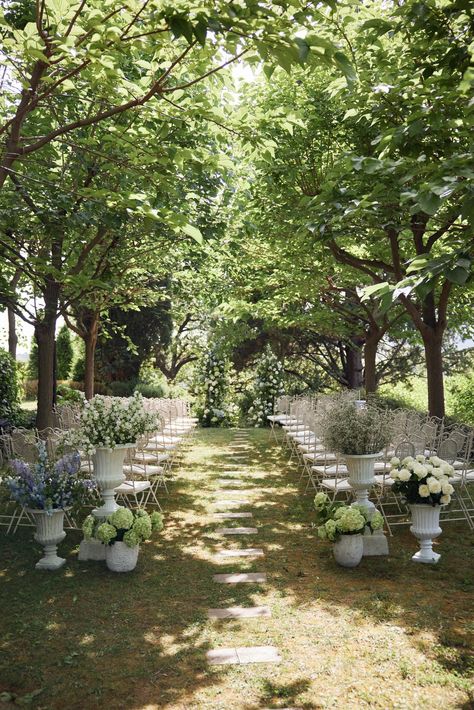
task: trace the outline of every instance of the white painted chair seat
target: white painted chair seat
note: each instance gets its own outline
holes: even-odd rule
[[[151,481],[137,481],[125,480],[119,487],[115,488],[115,492],[120,495],[125,495],[141,493],[147,490],[151,487]]]
[[[320,484],[322,488],[323,487],[329,490],[336,492],[345,492],[352,491],[352,487],[350,485],[348,480],[346,479],[328,478],[330,479],[323,479]]]
[[[321,466],[315,465],[311,467],[311,470],[321,475],[332,476],[348,476],[348,471],[346,466],[342,464],[338,465],[326,466]]]

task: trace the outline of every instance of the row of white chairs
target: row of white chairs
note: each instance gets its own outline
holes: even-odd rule
[[[123,471],[126,479],[116,490],[117,501],[131,508],[138,507],[155,506],[161,510],[159,499],[160,493],[168,493],[169,480],[174,476],[174,470],[183,449],[190,442],[197,420],[191,417],[188,404],[177,400],[165,401],[161,399],[155,401],[145,400],[148,409],[160,414],[159,427],[153,434],[142,438],[137,442],[137,446],[127,450]],[[7,470],[9,460],[19,458],[31,463],[36,462],[38,453],[37,442],[40,437],[45,441],[49,455],[53,457],[58,453],[58,448],[68,427],[51,429],[41,432],[34,430],[15,430],[0,437],[0,447],[3,468]],[[0,515],[0,525],[7,526],[7,532],[14,532],[21,526],[34,524],[26,510],[10,502],[10,511]],[[78,407],[67,405],[59,414],[63,424],[67,423],[74,427],[78,425],[79,417]],[[81,459],[81,474],[84,478],[94,480],[92,459],[82,454]],[[92,489],[89,504],[93,506],[97,505],[100,496],[96,489]],[[76,523],[69,514],[66,519],[65,527],[78,528]]]
[[[409,410],[395,410],[391,413],[392,423],[392,441],[375,465],[375,483],[371,491],[371,497],[384,516],[388,531],[392,534],[392,526],[409,524],[409,510],[392,491],[393,481],[390,475],[390,459],[394,456],[437,455],[454,466],[454,474],[450,481],[455,490],[451,504],[442,510],[442,521],[464,521],[474,529],[474,466],[472,461],[473,451],[473,429],[461,426],[448,427],[443,420],[421,415]],[[290,451],[290,460],[296,460],[301,467],[301,478],[306,480],[306,491],[324,491],[332,498],[352,499],[354,493],[349,481],[344,458],[335,452],[327,451],[322,442],[320,427],[326,405],[331,403],[331,397],[306,397],[294,398],[284,397],[277,401],[275,414],[270,418],[272,435],[277,438],[277,427],[284,431],[283,445]],[[356,399],[356,393],[347,393],[346,397]]]

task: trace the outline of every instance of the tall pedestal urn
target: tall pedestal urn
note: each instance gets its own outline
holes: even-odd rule
[[[99,487],[104,504],[91,512],[97,519],[105,519],[120,507],[115,500],[115,489],[122,484],[125,479],[123,472],[123,464],[127,449],[132,448],[134,443],[117,445],[113,449],[99,446],[93,456],[93,471],[94,477]],[[106,546],[97,540],[81,540],[78,559],[84,561],[94,560],[101,561],[106,559]]]
[[[412,524],[410,530],[420,543],[420,550],[411,558],[415,562],[429,564],[434,564],[438,562],[441,555],[433,551],[432,547],[433,539],[437,538],[442,532],[439,522],[441,505],[415,504],[410,505],[412,520]]]
[[[93,456],[93,467],[94,477],[98,484],[104,503],[102,506],[93,510],[94,517],[105,518],[121,507],[115,502],[115,489],[122,484],[125,479],[123,472],[123,464],[127,449],[132,448],[135,444],[121,444],[112,449],[111,448],[99,447]]]
[[[54,570],[58,569],[64,565],[66,560],[57,555],[57,545],[65,538],[66,534],[63,528],[64,524],[64,510],[54,510],[48,514],[45,510],[33,509],[28,509],[28,513],[34,520],[36,525],[35,540],[44,547],[44,556],[35,565],[36,569]]]
[[[349,483],[354,490],[356,495],[355,505],[363,506],[366,510],[370,519],[376,509],[374,504],[369,499],[369,495],[370,489],[375,481],[374,476],[374,468],[376,460],[381,457],[381,453],[357,455],[346,455],[345,458],[349,479]],[[373,534],[369,531],[363,536],[364,550],[364,556],[368,556],[387,555],[389,551],[386,537],[383,530],[377,530]]]

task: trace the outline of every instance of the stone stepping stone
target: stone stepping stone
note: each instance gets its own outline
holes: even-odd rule
[[[218,534],[227,535],[246,535],[257,534],[258,532],[257,528],[251,527],[226,527],[222,528],[218,528],[215,532]]]
[[[231,584],[248,583],[262,583],[266,582],[266,573],[255,572],[253,573],[235,573],[217,574],[213,575],[213,581],[217,583]]]
[[[271,613],[269,608],[264,606],[258,607],[233,607],[213,609],[208,609],[208,618],[215,619],[225,619],[229,618],[233,619],[250,618],[270,617]]]
[[[214,513],[212,517],[222,519],[225,518],[252,518],[253,514],[250,512],[222,512],[220,513]]]
[[[227,489],[226,487],[226,490],[221,492],[226,495],[231,495],[242,496],[242,495],[246,496],[250,495],[254,493],[254,491],[245,490],[237,489]]]
[[[221,550],[216,553],[219,557],[227,558],[244,557],[263,557],[264,553],[263,549],[259,548],[245,548],[241,549]]]
[[[223,648],[211,650],[206,653],[206,657],[210,665],[242,664],[259,663],[265,663],[272,662],[279,663],[281,659],[276,648],[271,646],[262,646],[258,647]]]
[[[236,505],[244,505],[249,503],[248,499],[223,499],[215,502],[215,505],[221,506]]]
[[[226,479],[217,479],[216,483],[222,486],[230,486],[228,485],[236,486],[240,486],[245,485],[245,482],[234,478],[230,478]]]

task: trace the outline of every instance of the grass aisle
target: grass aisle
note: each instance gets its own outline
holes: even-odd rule
[[[192,708],[254,710],[261,708],[427,708],[471,708],[474,572],[474,540],[465,526],[447,525],[437,549],[444,554],[440,566],[417,566],[409,561],[417,545],[406,530],[390,541],[391,557],[366,559],[354,571],[337,568],[327,545],[316,541],[312,525],[311,496],[299,496],[296,470],[286,467],[286,456],[271,442],[267,431],[251,430],[239,462],[231,457],[233,431],[206,430],[198,432],[192,449],[187,451],[181,473],[164,504],[167,525],[162,535],[142,548],[136,571],[128,575],[113,575],[99,563],[79,563],[76,556],[80,536],[70,534],[60,549],[69,562],[55,575],[33,570],[39,548],[31,543],[32,530],[25,530],[9,539],[0,531],[0,691],[15,694],[31,707],[69,710],[107,706],[114,709]],[[279,665],[209,666],[205,660],[208,649],[275,645],[283,659]],[[254,512],[251,519],[220,520],[214,517],[216,497],[228,497],[218,479],[240,470],[241,489],[253,491],[240,509]],[[207,619],[208,608],[268,606],[272,617],[217,620]],[[267,584],[217,584],[211,579],[216,573],[265,571]],[[253,559],[216,557],[216,550],[260,546],[266,556]],[[215,533],[217,527],[256,526],[259,534],[224,538]]]

